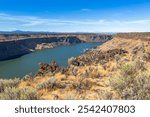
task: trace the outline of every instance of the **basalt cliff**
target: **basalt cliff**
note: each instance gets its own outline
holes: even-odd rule
[[[4,60],[14,58],[19,57],[26,54],[33,52],[31,51],[39,50],[47,48],[51,48],[62,45],[66,45],[78,43],[91,42],[104,42],[109,40],[113,37],[111,35],[93,34],[17,34],[1,34],[0,37],[0,60]]]

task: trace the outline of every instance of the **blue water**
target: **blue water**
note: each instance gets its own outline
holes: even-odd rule
[[[77,44],[66,46],[62,46],[51,49],[47,49],[28,54],[29,55],[25,55],[19,58],[14,59],[5,61],[1,61],[0,64],[0,78],[5,78],[10,79],[8,78],[22,77],[26,75],[27,74],[31,73],[34,75],[38,70],[38,63],[40,62],[49,63],[53,60],[57,61],[57,62],[60,66],[65,67],[68,65],[68,58],[73,57],[79,56],[81,54],[87,49],[89,49],[97,46],[101,44],[102,43],[79,43],[81,44]]]

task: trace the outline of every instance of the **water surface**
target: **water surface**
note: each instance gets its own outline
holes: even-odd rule
[[[73,57],[79,56],[81,54],[87,49],[89,49],[97,46],[101,44],[99,43],[82,43],[78,44],[75,44],[67,46],[62,46],[51,49],[47,49],[28,54],[29,55],[25,55],[19,58],[14,59],[5,61],[1,61],[0,64],[0,78],[8,78],[6,79],[17,77],[22,77],[27,74],[31,73],[34,75],[38,70],[38,64],[39,62],[50,63],[50,61],[55,60],[56,60],[59,65],[63,67],[66,67],[68,64],[68,58]]]

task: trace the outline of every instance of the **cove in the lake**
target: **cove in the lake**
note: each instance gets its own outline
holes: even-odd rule
[[[8,79],[18,77],[22,77],[26,75],[27,74],[31,73],[34,75],[38,70],[38,63],[41,62],[45,63],[49,63],[53,60],[57,61],[57,62],[60,66],[65,67],[68,65],[68,60],[70,57],[74,57],[78,56],[84,52],[87,49],[93,48],[101,44],[102,43],[81,43],[79,44],[75,44],[66,46],[62,46],[50,49],[47,49],[28,54],[29,55],[25,55],[19,58],[14,59],[5,61],[1,61],[0,64],[0,78],[6,78]]]

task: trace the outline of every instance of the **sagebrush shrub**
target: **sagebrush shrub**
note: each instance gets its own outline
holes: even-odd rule
[[[7,88],[8,87],[12,88],[13,87],[17,87],[18,83],[19,85],[20,80],[16,78],[17,79],[12,79],[8,80],[0,79],[0,93],[4,91],[6,87]]]
[[[148,70],[144,70],[144,71],[139,68],[137,70],[136,65],[131,65],[127,64],[129,65],[123,67],[121,70],[120,74],[116,76],[111,78],[110,83],[113,88],[113,89],[117,90],[117,91],[120,95],[122,99],[134,99],[143,100],[150,99],[150,72]]]
[[[53,89],[56,85],[56,78],[52,77],[50,79],[42,83],[38,84],[36,88],[39,90],[44,89]]]
[[[0,99],[3,100],[35,100],[39,99],[37,94],[36,91],[37,90],[29,89],[21,89],[13,87],[11,88],[12,87],[9,87],[5,88],[5,89],[3,93],[0,93]]]
[[[85,90],[89,90],[92,86],[91,82],[87,79],[85,78],[84,78],[80,77],[82,78],[78,78],[77,83],[76,81],[73,85],[74,89],[75,89],[79,92],[81,92]]]
[[[97,91],[98,97],[98,99],[103,100],[111,100],[112,98],[112,92],[105,90],[99,90]]]
[[[136,73],[136,69],[134,65],[132,64],[126,64],[122,65],[120,70],[122,75],[125,77],[132,76]]]

